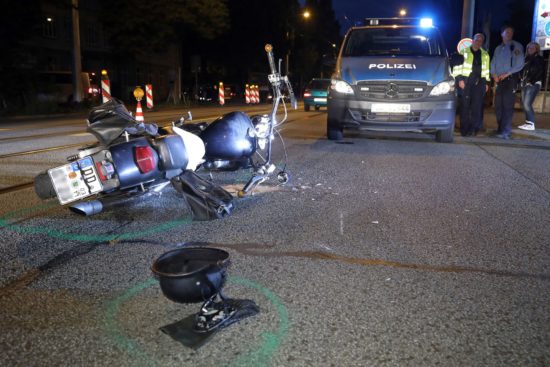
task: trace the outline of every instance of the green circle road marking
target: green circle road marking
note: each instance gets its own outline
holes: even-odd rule
[[[152,278],[147,281],[139,284],[131,288],[111,302],[108,305],[106,309],[106,329],[117,345],[126,350],[130,355],[135,356],[139,359],[145,362],[146,365],[156,365],[150,355],[141,350],[137,343],[125,336],[120,329],[116,321],[116,315],[122,303],[123,303],[145,289],[156,283],[155,279]]]
[[[149,235],[168,230],[180,225],[193,222],[191,218],[180,219],[169,221],[163,223],[141,231],[133,231],[120,234],[94,235],[76,234],[46,227],[26,226],[11,224],[8,219],[20,213],[32,212],[51,207],[51,204],[44,204],[34,207],[21,209],[9,213],[0,218],[0,228],[6,228],[16,232],[28,234],[44,234],[51,237],[66,240],[73,240],[83,242],[101,242],[117,240],[123,240],[134,239],[138,237]]]
[[[257,290],[267,298],[275,308],[279,316],[280,323],[276,331],[272,333],[268,332],[262,334],[264,341],[259,348],[247,354],[232,362],[229,366],[268,366],[271,355],[279,348],[282,341],[288,332],[289,326],[288,312],[278,297],[268,289],[259,284],[246,279],[238,278],[229,278],[234,282]]]
[[[289,326],[288,312],[278,297],[272,292],[258,283],[242,278],[229,277],[229,283],[233,282],[251,288],[255,289],[268,299],[275,308],[278,314],[280,322],[276,331],[262,333],[263,343],[256,349],[231,362],[229,366],[267,366],[272,355],[280,346],[282,341],[288,332]],[[117,323],[116,318],[118,312],[121,305],[147,288],[158,282],[152,278],[151,279],[132,287],[109,303],[106,308],[106,320],[105,322],[107,330],[117,345],[132,355],[136,355],[143,360],[147,360],[149,365],[155,364],[151,356],[141,350],[137,344],[130,338],[124,335]]]

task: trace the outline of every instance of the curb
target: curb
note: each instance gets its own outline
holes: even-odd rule
[[[512,129],[512,132],[514,135],[529,139],[533,139],[534,138],[542,140],[550,140],[550,130],[548,129],[538,129],[534,131],[527,131],[519,129]]]

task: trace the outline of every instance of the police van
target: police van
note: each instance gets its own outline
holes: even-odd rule
[[[453,137],[456,103],[455,85],[450,68],[450,61],[441,35],[429,19],[391,18],[388,19],[366,19],[366,26],[353,27],[347,32],[340,50],[328,95],[327,137],[332,140],[341,140],[345,129],[356,129],[376,131],[434,132],[438,142],[453,142]]]

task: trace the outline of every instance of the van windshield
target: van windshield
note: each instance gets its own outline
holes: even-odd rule
[[[432,28],[406,27],[393,28],[387,27],[379,28],[360,28],[352,30],[347,38],[346,44],[343,50],[342,57],[355,57],[368,56],[391,55],[424,56],[440,56],[445,54],[440,35],[436,29]]]

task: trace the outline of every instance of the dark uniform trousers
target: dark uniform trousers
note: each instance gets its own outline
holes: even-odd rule
[[[500,81],[497,85],[495,96],[495,110],[498,127],[498,133],[508,136],[511,134],[515,99],[514,87],[514,83],[511,77],[505,79]]]
[[[460,115],[461,119],[460,128],[462,135],[467,135],[476,132],[476,133],[482,128],[483,112],[483,107],[486,85],[486,80],[483,78],[478,78],[470,77],[465,80],[465,86],[462,92],[461,111]]]

